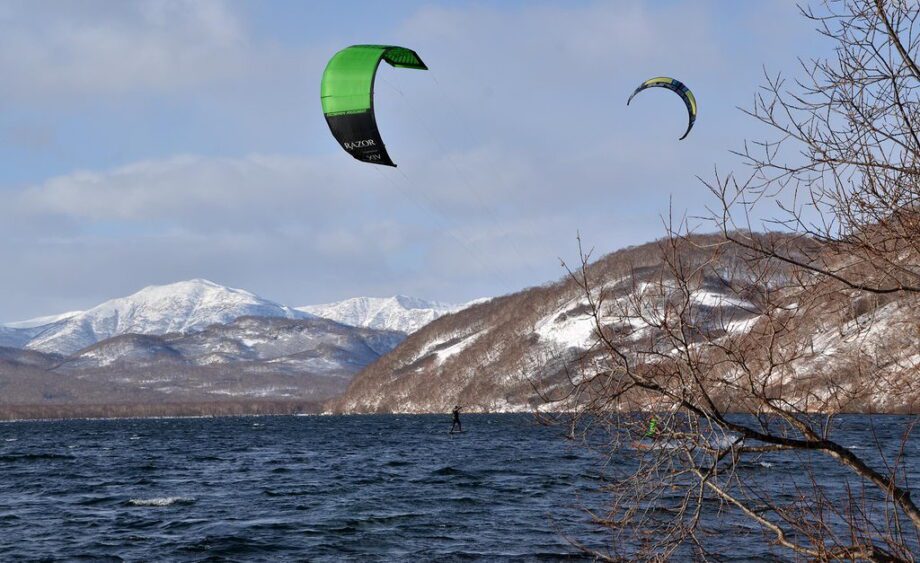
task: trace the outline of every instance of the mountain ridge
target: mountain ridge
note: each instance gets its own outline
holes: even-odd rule
[[[397,330],[409,334],[418,330],[440,316],[461,310],[481,300],[477,300],[463,304],[452,304],[399,295],[388,297],[356,297],[330,303],[297,307],[298,310],[354,326],[392,330]]]
[[[174,332],[194,332],[215,324],[225,324],[246,316],[272,317],[292,319],[326,318],[346,325],[411,333],[443,314],[454,312],[481,300],[460,305],[450,304],[401,295],[380,298],[358,297],[325,304],[291,307],[261,297],[249,291],[221,285],[205,279],[197,278],[163,285],[150,285],[128,296],[111,299],[84,311],[75,311],[0,324],[0,345],[68,355],[109,338],[127,334],[162,335]]]
[[[83,312],[60,319],[47,325],[22,329],[35,332],[22,347],[36,351],[70,354],[106,339],[125,334],[138,334],[153,335],[201,330],[211,325],[226,323],[243,316],[256,316],[310,319],[311,315],[257,296],[249,291],[223,286],[201,278],[168,284],[148,286],[128,296],[109,300]]]

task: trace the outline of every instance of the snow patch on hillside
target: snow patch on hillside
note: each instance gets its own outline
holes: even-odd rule
[[[754,326],[760,318],[756,316],[751,318],[738,320],[733,320],[726,323],[724,327],[726,332],[733,335],[742,335],[748,333],[753,326]]]
[[[535,332],[541,340],[552,343],[564,349],[571,348],[589,348],[596,338],[594,318],[589,314],[568,315],[560,311],[555,311],[550,315],[545,317],[538,322],[535,328]]]
[[[691,297],[693,302],[699,305],[716,308],[735,307],[754,311],[754,306],[750,302],[743,300],[721,293],[705,290],[698,290],[693,292]]]

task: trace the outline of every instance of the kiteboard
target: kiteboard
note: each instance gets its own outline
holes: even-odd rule
[[[643,451],[657,449],[655,442],[648,441],[634,440],[632,443],[633,449]]]
[[[678,449],[682,447],[689,447],[690,444],[675,440],[650,440],[644,439],[642,440],[635,440],[631,442],[633,448],[638,451],[649,451],[672,450]]]

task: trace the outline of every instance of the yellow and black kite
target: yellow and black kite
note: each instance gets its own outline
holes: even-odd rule
[[[635,96],[640,92],[646,89],[654,87],[659,87],[666,88],[678,94],[683,100],[687,108],[689,119],[688,126],[684,134],[680,138],[681,141],[688,135],[694,124],[697,114],[697,103],[693,94],[683,83],[673,78],[667,77],[656,77],[645,81],[632,93],[627,102],[627,106]]]

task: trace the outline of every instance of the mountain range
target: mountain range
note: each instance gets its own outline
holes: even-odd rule
[[[716,259],[704,254],[718,242],[701,236],[682,251],[681,260],[708,264],[680,294],[656,242],[620,250],[587,265],[586,275],[597,283],[590,296],[573,276],[504,296],[457,306],[404,297],[358,298],[324,305],[289,307],[202,279],[146,288],[131,296],[106,302],[90,310],[0,325],[0,417],[35,415],[36,404],[46,416],[110,413],[112,405],[166,405],[188,402],[198,405],[193,413],[290,412],[284,405],[301,400],[333,413],[444,412],[459,403],[471,411],[531,411],[546,408],[545,396],[564,394],[580,371],[598,369],[606,359],[597,339],[597,326],[638,364],[668,351],[654,348],[666,340],[635,306],[664,310],[676,296],[689,304],[690,343],[749,337],[770,313],[762,296],[779,292],[790,275],[781,264],[764,277],[747,277],[740,257],[725,252]],[[908,413],[920,406],[920,324],[916,323],[917,297],[870,298],[835,293],[819,297],[801,317],[794,339],[782,346],[799,347],[779,384],[793,387],[789,400],[814,401],[840,393],[827,382],[847,387],[845,410]],[[90,411],[46,410],[46,406],[105,405],[105,409]],[[249,405],[243,410],[222,410],[227,401]],[[167,412],[133,407],[120,414]],[[791,294],[786,305],[794,312],[801,306]],[[603,302],[595,319],[591,302]],[[29,404],[33,410],[3,410]]]
[[[207,280],[196,279],[162,286],[150,286],[126,297],[111,300],[90,309],[0,325],[0,404],[50,403],[57,404],[93,403],[120,404],[135,401],[150,403],[251,399],[294,400],[323,400],[341,393],[355,373],[391,350],[405,338],[407,332],[456,307],[407,297],[355,299],[314,308],[336,318],[331,319],[297,308],[282,305],[243,290],[225,287]]]
[[[259,317],[293,319],[308,319],[325,318],[345,325],[406,333],[411,333],[441,315],[461,309],[466,305],[452,305],[403,296],[384,298],[361,297],[322,305],[290,307],[265,299],[245,290],[229,288],[201,278],[167,285],[147,287],[129,296],[111,300],[85,311],[77,311],[0,325],[0,345],[58,354],[69,355],[101,341],[125,334],[157,335],[200,331],[212,325],[229,323],[241,317]]]
[[[8,324],[6,328],[17,332],[25,342],[19,346],[31,350],[68,355],[108,338],[128,334],[154,335],[201,330],[211,325],[227,323],[243,316],[276,317],[292,319],[314,318],[314,316],[270,301],[243,290],[228,288],[206,280],[197,279],[167,285],[147,287],[130,296],[107,301],[86,311],[44,318],[51,321],[40,325],[41,319]]]

